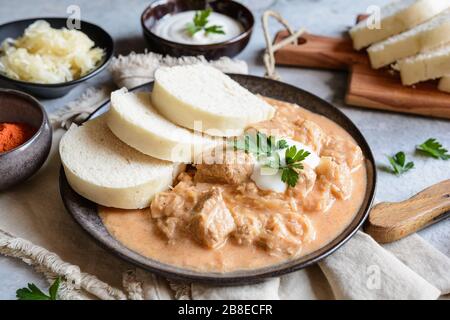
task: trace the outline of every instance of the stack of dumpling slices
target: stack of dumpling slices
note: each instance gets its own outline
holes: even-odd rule
[[[373,14],[366,20],[362,21],[350,30],[350,34],[353,40],[354,48],[358,50],[368,47],[367,49],[372,67],[376,69],[390,65],[400,72],[402,83],[406,85],[412,85],[424,81],[441,78],[439,85],[440,90],[450,92],[450,0],[397,0],[380,9],[380,11]]]
[[[125,88],[112,92],[110,109],[103,115],[87,122],[81,126],[73,125],[63,137],[60,143],[60,154],[68,182],[75,191],[86,198],[104,206],[127,209],[136,209],[148,207],[156,194],[169,188],[180,171],[200,154],[215,147],[226,138],[241,135],[250,124],[270,119],[274,116],[275,110],[271,105],[241,86],[219,70],[200,64],[188,66],[179,66],[163,68],[156,71],[153,92],[128,92]]]

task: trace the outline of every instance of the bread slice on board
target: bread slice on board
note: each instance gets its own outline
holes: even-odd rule
[[[240,85],[222,72],[212,67],[199,64],[194,65],[159,68],[155,73],[155,82],[152,94],[152,102],[156,109],[165,117],[174,123],[184,127],[216,136],[228,137],[241,135],[246,127],[251,124],[272,118],[275,113],[275,108]]]
[[[350,30],[350,35],[353,40],[354,49],[359,50],[372,44],[386,39],[391,36],[398,34],[426,21],[450,7],[450,0],[397,0],[381,8],[379,14],[379,20],[377,14],[373,14],[368,18],[360,22]],[[379,24],[377,24],[377,19]]]
[[[124,88],[111,93],[111,107],[106,116],[108,126],[115,135],[121,140],[127,144],[143,153],[159,159],[175,162],[190,162],[199,154],[208,149],[214,148],[215,140],[201,133],[195,133],[192,131],[174,124],[159,114],[152,104],[151,99],[151,94],[148,92],[130,93]]]
[[[419,54],[415,56],[403,59],[398,61],[397,65],[400,72],[402,83],[405,85],[411,85],[423,81],[437,79],[450,74],[450,44],[447,44],[431,51]]]
[[[374,44],[367,49],[372,67],[376,69],[390,64],[400,59],[412,56],[450,42],[450,10],[447,10],[436,16],[430,20],[411,29],[398,35],[396,35],[378,43]]]
[[[107,127],[104,115],[87,122],[81,126],[72,125],[68,131],[62,138],[60,144],[60,155],[67,179],[71,187],[78,193],[84,197],[99,204],[106,206],[125,209],[135,209],[148,207],[154,195],[169,188],[178,172],[182,169],[182,165],[156,159],[140,153],[119,140]]]
[[[439,82],[438,89],[442,91],[450,93],[450,76],[444,76]]]

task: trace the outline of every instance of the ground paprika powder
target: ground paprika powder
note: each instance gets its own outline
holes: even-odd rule
[[[0,123],[0,153],[6,152],[11,150],[23,144],[32,137],[36,130],[31,126],[25,123],[10,123],[6,122],[4,123]]]

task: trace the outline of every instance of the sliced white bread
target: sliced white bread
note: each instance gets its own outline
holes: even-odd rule
[[[450,42],[450,10],[447,10],[436,16],[430,20],[411,29],[398,35],[396,35],[378,43],[374,44],[367,49],[372,67],[376,69],[390,64],[398,60],[426,51],[444,44]]]
[[[62,138],[60,144],[60,155],[67,179],[71,187],[82,196],[101,205],[125,209],[136,209],[148,207],[155,194],[165,190],[171,186],[174,176],[182,169],[181,165],[159,160],[145,155],[130,147],[118,139],[108,128],[103,116],[87,122],[81,126],[72,125],[68,131]]]
[[[450,93],[450,76],[444,76],[439,82],[438,89],[442,91]]]
[[[431,51],[419,54],[415,56],[403,59],[398,61],[397,65],[400,72],[402,83],[405,85],[411,85],[423,81],[440,78],[446,75],[450,74],[450,44],[447,44]]]
[[[248,125],[270,119],[275,115],[275,108],[243,87],[222,72],[212,67],[200,64],[194,65],[159,68],[155,73],[155,81],[152,96],[152,102],[156,109],[165,117],[178,125],[214,136],[228,137],[241,135]]]
[[[426,21],[450,7],[450,0],[397,0],[381,8],[379,19],[379,27],[374,23],[379,18],[374,14],[365,20],[361,21],[350,30],[350,35],[353,41],[354,49],[359,50],[372,44],[386,39],[391,36],[398,34]]]
[[[151,94],[148,92],[130,93],[125,88],[115,91],[111,95],[111,107],[106,116],[108,126],[117,137],[124,142],[143,153],[159,159],[175,162],[192,162],[195,156],[208,149],[214,148],[215,143],[212,138],[200,133],[195,133],[192,131],[174,124],[159,114],[152,104],[151,99]]]

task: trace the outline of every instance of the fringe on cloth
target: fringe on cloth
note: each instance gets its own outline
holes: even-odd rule
[[[79,267],[62,261],[59,256],[43,248],[23,239],[15,237],[1,230],[0,231],[0,253],[3,255],[17,258],[34,267],[36,271],[44,275],[50,284],[58,277],[62,277],[61,287],[59,294],[59,299],[73,299],[78,300],[83,299],[91,299],[94,297],[104,300],[122,300],[127,298],[121,290],[112,287],[89,274],[81,272]]]
[[[130,300],[165,300],[170,299],[187,300],[191,299],[191,288],[190,284],[174,282],[155,275],[139,268],[137,268],[123,273],[122,277],[123,281],[122,285]]]
[[[112,88],[106,86],[99,88],[88,88],[77,100],[70,102],[65,106],[49,116],[51,122],[54,129],[61,128],[68,129],[72,123],[81,123],[94,111],[109,98]]]
[[[223,57],[217,60],[211,61],[206,60],[203,56],[187,56],[178,58],[159,54],[151,52],[147,52],[140,54],[133,52],[126,56],[121,55],[116,58],[114,58],[109,69],[112,75],[114,81],[118,87],[125,87],[129,89],[153,80],[155,71],[160,67],[182,65],[189,65],[199,63],[207,64],[220,70],[226,73],[233,73],[248,74],[248,67],[245,61],[231,59],[227,57]]]
[[[191,293],[191,285],[186,283],[176,282],[169,280],[168,279],[170,288],[174,291],[175,295],[175,299],[180,300],[190,300],[192,296]]]

